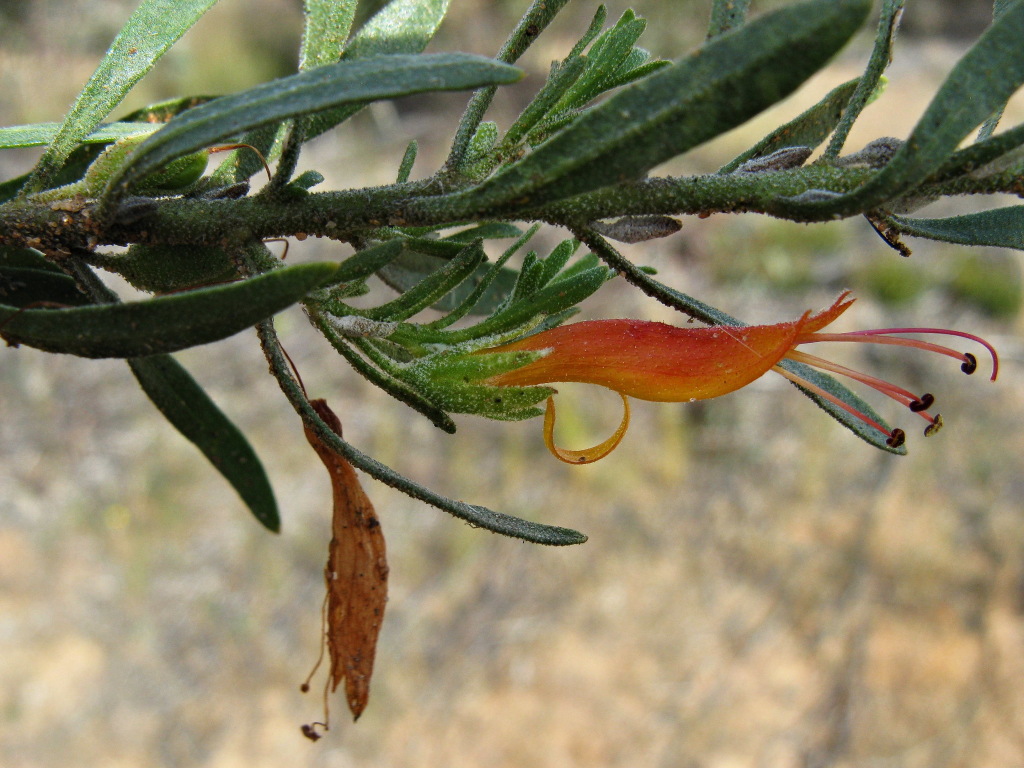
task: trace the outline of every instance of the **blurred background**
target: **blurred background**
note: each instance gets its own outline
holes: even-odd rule
[[[446,436],[357,377],[293,310],[278,317],[278,328],[312,395],[328,398],[354,445],[448,495],[590,534],[584,546],[553,550],[489,535],[365,478],[388,539],[391,590],[368,710],[353,726],[340,695],[332,698],[332,730],[315,746],[301,737],[298,725],[320,718],[320,696],[297,689],[316,658],[331,503],[328,481],[249,333],[178,356],[254,442],[283,507],[282,535],[267,535],[195,449],[159,417],[122,363],[51,356],[26,348],[0,348],[0,763],[11,768],[63,766],[666,766],[1019,766],[1024,758],[1024,612],[1020,253],[915,242],[910,260],[890,251],[862,220],[804,227],[757,216],[686,220],[681,234],[629,250],[670,284],[751,322],[788,320],[852,287],[860,299],[843,319],[843,329],[902,325],[954,327],[987,336],[1004,356],[999,383],[964,377],[950,360],[888,350],[841,350],[834,355],[918,391],[935,392],[947,427],[929,441],[908,428],[910,454],[902,459],[875,451],[830,421],[779,377],[768,376],[739,393],[697,405],[634,403],[634,423],[621,448],[596,466],[568,467],[546,454],[537,420],[512,425],[461,417],[457,436]],[[0,125],[60,119],[135,3],[120,0],[0,2]],[[229,92],[293,70],[301,27],[299,2],[222,0],[141,83],[122,111],[177,95]],[[389,182],[410,139],[422,146],[414,175],[427,176],[441,161],[465,96],[445,94],[377,106],[312,145],[302,165],[325,173],[324,189]],[[868,109],[848,146],[851,151],[881,135],[905,136],[964,47],[988,23],[988,3],[911,3],[885,96]],[[778,108],[672,164],[670,172],[710,172],[861,68],[871,36],[866,33],[831,66]],[[457,0],[433,49],[492,53],[528,3]],[[576,0],[522,62],[532,75],[498,98],[492,117],[505,127],[588,23],[597,4]],[[641,43],[665,58],[682,55],[704,36],[705,2],[634,3],[653,23]],[[602,440],[620,417],[615,394],[565,386],[558,411],[565,445]],[[626,286],[614,283],[584,307],[586,316],[673,317]],[[291,245],[289,260],[342,258],[342,246],[309,240]],[[38,152],[0,152],[3,178],[28,170]],[[927,215],[969,211],[993,201],[963,200]],[[896,424],[915,426],[894,404],[873,401]],[[1015,102],[1005,124],[1020,123],[1024,108]],[[628,5],[609,2],[611,20]]]

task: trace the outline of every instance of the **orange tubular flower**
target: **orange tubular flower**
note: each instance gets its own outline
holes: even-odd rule
[[[886,436],[886,442],[895,448],[905,442],[905,433],[899,429],[888,429],[840,399],[778,365],[785,358],[851,378],[877,390],[922,416],[929,423],[924,434],[931,434],[941,426],[941,416],[927,413],[934,401],[932,394],[917,395],[890,383],[798,350],[797,346],[827,340],[908,346],[960,359],[963,372],[970,374],[978,368],[975,356],[928,342],[905,338],[895,334],[937,334],[966,338],[984,346],[993,359],[992,381],[998,374],[998,357],[994,347],[979,337],[959,331],[929,328],[891,328],[836,334],[820,332],[854,303],[844,291],[829,308],[815,314],[808,312],[796,320],[769,325],[747,326],[675,327],[661,323],[626,319],[586,321],[558,327],[482,352],[541,351],[546,354],[532,363],[487,379],[488,385],[523,386],[563,382],[595,383],[620,393],[625,407],[624,419],[612,437],[587,451],[571,451],[555,447],[553,437],[555,414],[553,398],[548,399],[545,420],[545,443],[556,457],[569,463],[590,463],[606,456],[619,444],[629,423],[628,396],[651,401],[691,401],[719,396],[740,389],[772,370],[845,410]]]

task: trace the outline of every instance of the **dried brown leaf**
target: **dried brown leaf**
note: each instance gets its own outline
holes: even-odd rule
[[[306,437],[325,465],[331,478],[333,497],[332,535],[325,574],[327,590],[327,645],[330,662],[329,685],[333,693],[344,678],[346,698],[354,719],[358,719],[367,704],[377,641],[386,604],[388,567],[386,560],[385,543],[379,520],[352,467],[347,460],[325,445],[315,433],[306,427]],[[322,398],[310,403],[323,420],[340,436],[342,423]]]

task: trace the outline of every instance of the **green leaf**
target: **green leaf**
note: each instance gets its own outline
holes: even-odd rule
[[[532,207],[620,182],[637,179],[654,166],[733,128],[789,94],[825,63],[857,31],[872,4],[867,0],[813,0],[785,7],[706,44],[693,55],[632,84],[585,113],[522,160],[498,172],[478,187],[439,200],[423,201],[426,206],[443,204],[450,215],[488,211],[514,200],[516,207]]]
[[[966,136],[1001,106],[1024,82],[1024,56],[1020,56],[1020,42],[1024,37],[1024,0],[1017,0],[981,36],[973,47],[962,57],[941,87],[903,146],[883,169],[857,190],[826,200],[802,200],[792,197],[779,209],[787,214],[813,220],[852,215],[873,209],[911,190],[941,166]]]
[[[0,128],[0,149],[30,147],[48,145],[58,134],[60,124],[53,122]],[[88,135],[80,139],[81,144],[111,143],[120,139],[149,135],[157,130],[160,126],[152,124],[135,122],[117,122],[103,125]]]
[[[143,0],[114,40],[100,64],[87,83],[60,128],[57,135],[38,163],[25,189],[29,193],[46,188],[51,177],[58,172],[72,151],[117,106],[132,87],[143,77],[170,46],[176,42],[217,0]]]
[[[613,274],[603,265],[582,272],[568,279],[555,281],[537,291],[530,296],[514,303],[472,327],[448,332],[448,343],[455,343],[507,331],[528,322],[539,315],[549,315],[556,314],[576,305],[596,292]]]
[[[511,64],[517,61],[523,54],[539,37],[569,0],[533,0],[529,8],[503,43],[496,57],[500,61]],[[470,141],[484,115],[489,108],[497,90],[494,86],[479,89],[470,100],[460,119],[450,151],[444,165],[444,171],[450,173],[455,169],[459,168]]]
[[[927,183],[940,183],[956,177],[973,172],[999,159],[998,167],[1017,161],[1019,157],[1016,152],[1008,158],[1003,158],[1024,144],[1024,124],[1018,125],[999,134],[977,142],[954,153],[939,168],[935,173],[928,177]],[[985,174],[991,171],[986,167]]]
[[[750,4],[750,0],[713,0],[711,14],[707,36],[709,40],[717,37],[744,24],[746,15]]]
[[[399,291],[407,291],[433,273],[444,267],[448,260],[439,257],[413,252],[407,252],[387,266],[380,270],[380,276],[387,284]],[[475,306],[470,310],[471,314],[488,314],[495,309],[508,294],[514,285],[518,274],[516,270],[504,268],[491,277],[493,281],[486,292]],[[435,310],[450,311],[456,309],[488,275],[490,269],[488,265],[480,265],[470,277],[443,297],[434,306]]]
[[[329,263],[313,263],[287,267],[231,284],[164,296],[145,301],[64,309],[19,309],[0,304],[0,335],[14,346],[21,343],[47,351],[94,358],[111,357],[139,357],[170,352],[228,337],[294,304],[333,275],[338,265]]]
[[[447,11],[449,0],[392,0],[365,23],[345,46],[343,58],[349,61],[373,56],[421,53],[434,36]],[[304,121],[304,137],[307,141],[345,121],[364,107],[365,103],[350,104],[311,116]]]
[[[185,112],[140,145],[120,172],[112,178],[107,187],[108,204],[127,192],[132,184],[176,158],[254,128],[343,104],[395,98],[419,92],[466,89],[488,84],[516,82],[522,73],[510,66],[469,54],[433,54],[413,56],[401,55],[376,57],[324,66],[261,84],[251,89],[218,99]]]
[[[553,70],[545,84],[508,130],[503,140],[503,144],[510,149],[523,140],[536,125],[550,113],[557,103],[561,101],[568,90],[585,71],[588,62],[585,58],[577,56],[570,58]]]
[[[980,141],[987,139],[993,134],[1002,116],[1007,103],[1003,103],[986,121],[982,126],[978,133],[977,140]],[[993,18],[998,19],[1011,5],[1014,0],[994,0],[993,7]]]
[[[40,252],[34,249],[22,248],[0,247],[0,267],[6,267],[27,268],[37,270],[44,270],[63,275],[64,273],[56,264],[49,260]]]
[[[348,282],[366,279],[396,259],[403,252],[403,241],[394,238],[372,246],[359,251],[348,258],[342,263],[335,275],[335,279],[341,282]]]
[[[505,262],[533,237],[540,225],[534,225],[520,235],[494,264],[479,266],[471,276],[441,299],[433,308],[452,313],[430,326],[443,327],[467,314],[488,315],[497,310],[511,293],[518,278],[518,271],[504,267]],[[410,251],[395,263],[379,271],[379,275],[384,282],[399,291],[407,290],[444,266],[444,259]],[[448,247],[452,246],[453,242],[443,240],[438,242]]]
[[[405,291],[396,299],[378,307],[360,311],[359,315],[375,320],[387,321],[406,320],[429,306],[433,306],[469,277],[486,259],[481,240],[477,240],[461,248],[458,255]]]
[[[241,431],[232,423],[184,368],[170,355],[156,355],[151,357],[131,359],[127,361],[142,388],[156,406],[180,433],[198,447],[211,463],[235,489],[260,523],[273,533],[280,530],[279,513],[272,489],[262,464]]]
[[[633,10],[626,10],[614,25],[603,33],[593,44],[586,57],[587,65],[585,72],[576,80],[556,106],[554,112],[560,112],[570,110],[584,106],[609,88],[608,82],[612,81],[633,50],[633,46],[642,34],[646,26],[646,19],[637,18]]]
[[[210,283],[227,281],[238,277],[237,270],[229,254],[222,249],[212,246],[178,246],[134,244],[123,253],[113,254],[101,259],[94,259],[93,265],[119,274],[138,290],[160,293],[180,290]]]
[[[17,308],[29,307],[43,303],[52,303],[64,305],[82,305],[90,303],[87,296],[79,290],[73,278],[62,273],[44,269],[4,266],[0,265],[0,302]]]
[[[829,159],[837,157],[845,144],[851,129],[865,107],[869,104],[881,81],[885,70],[892,59],[892,50],[905,0],[883,0],[878,30],[872,52],[864,72],[858,81],[856,90],[850,99],[824,153],[824,157]]]
[[[965,245],[1002,247],[1024,250],[1024,206],[1012,206],[982,212],[951,217],[926,219],[897,216],[887,218],[902,234],[934,240]]]
[[[299,62],[299,70],[305,70],[337,62],[341,58],[353,21],[357,4],[357,0],[305,0],[305,24]]]
[[[344,56],[350,59],[389,54],[409,54],[421,52],[434,36],[448,10],[449,0],[391,0],[360,28],[346,47]]]
[[[766,156],[781,148],[803,146],[815,148],[830,134],[839,121],[847,104],[857,87],[859,79],[854,79],[840,85],[833,89],[819,102],[792,120],[773,131],[755,145],[735,158],[720,169],[718,173],[730,173],[748,160]]]
[[[501,239],[516,238],[522,235],[522,230],[517,226],[504,222],[486,222],[444,237],[443,240],[448,242],[467,243],[477,239]]]

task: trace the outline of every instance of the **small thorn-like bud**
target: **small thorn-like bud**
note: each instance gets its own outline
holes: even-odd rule
[[[938,432],[943,426],[943,421],[940,414],[935,414],[934,421],[925,428],[924,433],[925,436],[931,436]]]
[[[913,412],[920,412],[928,410],[934,404],[934,396],[929,393],[925,393],[917,400],[909,404],[909,409]]]
[[[965,374],[970,375],[974,373],[977,369],[977,359],[972,353],[964,353],[964,362],[961,367],[961,369]]]
[[[904,444],[906,439],[906,433],[901,429],[895,427],[886,441],[887,445],[894,448],[898,448]]]

